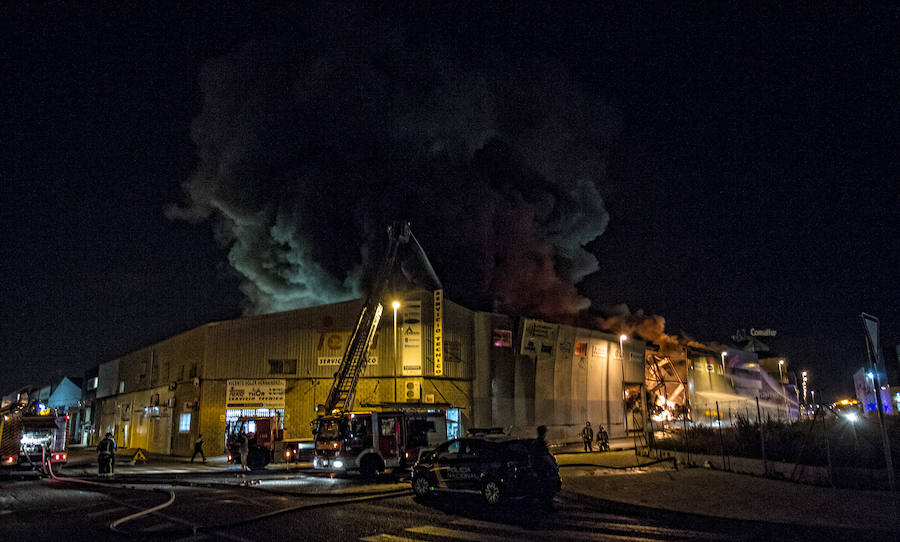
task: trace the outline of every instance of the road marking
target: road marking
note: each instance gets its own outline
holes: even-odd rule
[[[418,526],[420,527],[409,528],[405,531],[432,536],[437,536],[461,540],[465,540],[475,542],[483,541],[484,542],[509,542],[508,537],[498,536],[450,529],[434,526]]]
[[[421,539],[417,539],[402,537],[386,534],[380,534],[358,539],[362,542],[427,542]]]
[[[626,536],[600,532],[575,531],[567,530],[530,530],[515,526],[468,519],[463,519],[452,522],[455,524],[476,527],[480,529],[490,529],[504,531],[521,536],[537,537],[539,539],[544,539],[548,537],[572,540],[592,540],[637,541],[643,542],[656,539],[637,536]],[[504,540],[508,542],[509,538],[497,536],[496,540]],[[604,525],[590,524],[594,528],[604,528]],[[477,535],[473,540],[481,539],[481,535]]]

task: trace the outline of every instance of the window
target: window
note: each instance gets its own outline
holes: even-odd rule
[[[270,366],[269,374],[296,374],[297,359],[270,359],[268,362]]]
[[[88,380],[87,391],[88,389],[88,391],[97,389],[99,382],[99,377],[94,377]]]
[[[124,393],[125,386],[125,382],[124,380],[119,382],[119,393]]]
[[[179,432],[183,433],[190,432],[191,428],[191,413],[181,413],[179,419]]]
[[[575,356],[587,356],[587,346],[588,346],[587,342],[575,342]]]
[[[493,332],[492,344],[496,347],[511,347],[512,343],[512,331],[503,329],[495,329]]]

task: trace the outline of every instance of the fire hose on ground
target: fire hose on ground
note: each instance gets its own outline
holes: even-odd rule
[[[121,484],[110,484],[97,482],[75,478],[64,477],[60,477],[55,474],[52,469],[52,462],[46,456],[44,448],[42,446],[42,461],[45,473],[55,480],[71,483],[83,484],[98,487],[160,492],[168,493],[169,497],[168,501],[150,508],[137,512],[114,521],[109,525],[110,529],[121,534],[129,534],[117,528],[121,524],[152,514],[169,506],[175,501],[175,494],[173,490],[169,490],[153,487],[141,487],[133,485]]]
[[[395,498],[411,494],[410,490],[404,489],[324,502],[305,504],[282,508],[231,522],[205,526],[190,524],[189,528],[166,531],[154,531],[153,536],[187,534],[197,534],[203,532],[215,532],[244,525],[297,511],[308,510],[340,505]],[[121,530],[118,527],[127,522],[156,513],[174,503],[176,494],[172,490],[155,487],[144,487],[128,484],[109,484],[75,478],[59,477],[53,472],[51,462],[47,459],[44,463],[45,472],[53,479],[63,482],[83,484],[98,487],[162,492],[168,494],[169,498],[166,502],[121,518],[110,523],[110,529],[121,534],[138,534]]]

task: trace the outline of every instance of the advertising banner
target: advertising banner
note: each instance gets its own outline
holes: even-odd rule
[[[434,347],[434,375],[439,376],[443,375],[443,363],[442,320],[443,290],[439,289],[434,291],[434,325],[433,329]]]
[[[423,371],[422,364],[422,342],[421,301],[415,300],[406,300],[401,308],[403,325],[400,333],[402,344],[402,376],[421,376]]]
[[[227,380],[226,393],[226,408],[285,408],[285,379],[237,379],[235,380]]]
[[[552,356],[557,337],[558,325],[530,319],[526,319],[524,323],[524,330],[520,354],[530,354],[542,356]]]
[[[342,356],[321,356],[317,358],[317,366],[339,366],[342,359]],[[378,357],[370,354],[367,359],[366,366],[373,365],[377,365],[378,361]]]

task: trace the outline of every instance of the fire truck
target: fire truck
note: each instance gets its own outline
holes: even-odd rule
[[[356,325],[335,375],[334,382],[325,403],[319,408],[320,416],[312,422],[315,436],[314,468],[338,471],[358,470],[361,474],[370,476],[389,468],[405,467],[415,463],[422,448],[430,447],[447,439],[445,411],[434,409],[397,408],[389,410],[354,410],[354,400],[358,381],[365,368],[368,352],[378,327],[383,310],[382,299],[399,260],[398,255],[401,247],[409,247],[418,258],[434,285],[441,289],[440,282],[420,245],[406,223],[395,223],[388,228],[389,241],[385,255],[375,276],[369,294],[360,311]]]
[[[316,434],[314,468],[338,471],[358,471],[364,476],[372,476],[387,469],[408,468],[415,464],[421,450],[433,448],[447,439],[445,411],[438,409],[404,409],[400,410],[343,412],[319,418]]]
[[[276,442],[282,442],[283,434],[279,418],[273,417],[241,417],[226,426],[226,448],[229,462],[241,464],[241,456],[240,452],[243,435],[247,435],[248,441],[248,454],[247,463],[250,468],[258,468],[266,466],[275,459],[274,454]]]
[[[19,402],[4,409],[0,415],[0,465],[5,468],[43,468],[43,461],[49,461],[55,465],[66,464],[68,456],[68,442],[67,435],[69,416],[59,414],[53,411],[43,415],[29,415]]]

